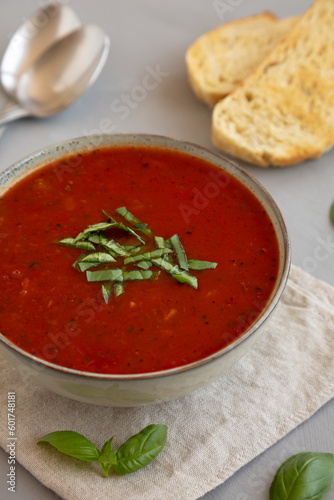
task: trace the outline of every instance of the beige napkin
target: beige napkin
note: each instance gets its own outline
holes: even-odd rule
[[[196,499],[223,482],[237,470],[300,424],[334,396],[334,288],[310,276],[293,265],[287,287],[273,319],[261,340],[231,371],[195,394],[171,402],[142,408],[120,409],[96,407],[69,400],[39,388],[29,386],[5,360],[0,359],[1,395],[1,447],[6,447],[8,434],[6,405],[7,391],[16,391],[17,445],[17,459],[38,479],[65,499],[89,500],[93,498],[119,500],[129,499],[142,500],[185,500]],[[98,465],[73,460],[49,447],[35,445],[36,440],[51,431],[69,429],[82,433],[99,447],[115,433],[114,443],[116,448],[126,439],[150,423],[166,423],[169,427],[168,442],[157,459],[144,469],[128,476],[111,475],[107,478],[102,478]]]

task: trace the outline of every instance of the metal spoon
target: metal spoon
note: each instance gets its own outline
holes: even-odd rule
[[[38,10],[22,24],[12,37],[2,59],[0,70],[1,83],[7,94],[15,98],[15,94],[18,81],[22,73],[28,69],[48,48],[60,39],[67,35],[81,26],[81,22],[77,15],[70,7],[57,4],[50,4]]]
[[[60,112],[74,102],[96,79],[100,73],[106,61],[108,55],[110,42],[108,37],[102,29],[93,25],[87,25],[78,29],[56,42],[22,73],[18,80],[15,92],[16,100],[11,102],[0,114],[0,125],[19,118],[30,115],[44,117]]]

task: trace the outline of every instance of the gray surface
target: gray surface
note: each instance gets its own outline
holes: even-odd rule
[[[64,2],[76,10],[84,23],[97,23],[109,33],[111,40],[111,52],[107,65],[95,86],[68,110],[55,117],[43,120],[27,119],[11,124],[0,139],[0,169],[4,169],[25,155],[58,141],[98,130],[108,132],[140,132],[157,133],[191,141],[214,150],[210,140],[210,110],[196,100],[188,86],[184,62],[185,50],[197,36],[223,22],[269,9],[282,16],[301,13],[311,2],[310,0],[236,0],[213,1],[203,0],[129,0],[121,2],[114,0],[73,0]],[[246,167],[271,193],[283,212],[291,237],[294,263],[316,277],[334,285],[334,228],[329,224],[328,209],[334,198],[334,150],[320,159],[285,169],[264,170],[252,167]],[[306,422],[260,456],[247,465],[221,486],[204,496],[204,500],[267,500],[269,484],[277,468],[289,456],[300,451],[310,450],[334,452],[334,399]],[[0,54],[4,51],[9,38],[21,21],[46,2],[34,0],[0,0]],[[14,497],[18,500],[56,500],[58,496],[46,489],[21,467],[17,468],[17,491]],[[136,87],[143,85],[147,72],[158,67],[164,74],[154,89],[147,90],[145,95]],[[7,455],[0,449],[0,498],[6,500],[14,496],[6,491]],[[119,109],[122,94],[131,94],[135,97],[126,108]],[[216,5],[231,6],[227,12],[217,11]],[[334,500],[334,486],[327,499]],[[0,96],[0,106],[5,96]]]

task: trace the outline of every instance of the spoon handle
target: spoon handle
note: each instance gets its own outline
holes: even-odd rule
[[[1,126],[9,122],[29,115],[29,112],[21,107],[14,101],[9,101],[7,105],[0,111],[0,126]]]

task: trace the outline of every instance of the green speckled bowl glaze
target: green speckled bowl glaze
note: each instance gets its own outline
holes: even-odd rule
[[[221,376],[235,364],[241,357],[247,353],[264,331],[279,301],[287,281],[290,267],[290,245],[285,223],[279,210],[272,198],[260,184],[248,173],[229,160],[197,145],[160,136],[140,134],[113,134],[80,137],[47,147],[22,159],[0,174],[0,195],[15,183],[32,171],[69,155],[115,145],[144,145],[161,147],[185,153],[205,160],[219,167],[239,180],[251,190],[266,210],[275,228],[280,250],[280,261],[277,281],[271,297],[266,306],[258,318],[241,336],[228,346],[205,358],[187,365],[159,372],[130,375],[97,374],[64,368],[29,354],[17,347],[0,334],[0,351],[20,372],[24,379],[34,384],[38,384],[56,393],[75,400],[96,405],[119,407],[129,407],[159,403],[178,398],[197,390]]]

